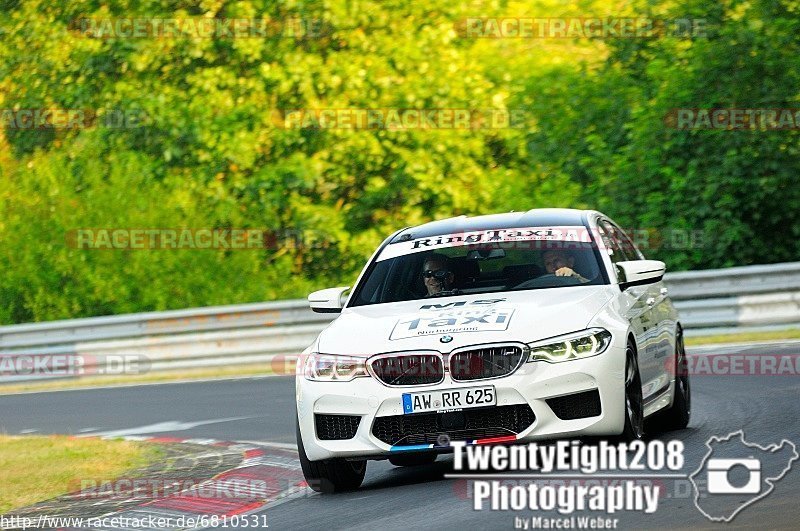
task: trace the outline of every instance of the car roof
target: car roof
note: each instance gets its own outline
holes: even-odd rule
[[[390,243],[395,243],[420,238],[449,234],[511,228],[554,226],[587,226],[589,217],[598,212],[587,210],[556,208],[544,208],[520,212],[513,212],[469,217],[461,216],[434,221],[421,225],[404,229],[395,234]]]

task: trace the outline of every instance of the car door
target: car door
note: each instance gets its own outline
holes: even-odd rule
[[[645,402],[658,390],[656,386],[660,384],[663,371],[658,365],[659,361],[655,354],[657,349],[656,340],[658,333],[658,320],[654,312],[655,300],[653,296],[652,285],[636,285],[628,288],[621,293],[621,299],[626,312],[626,316],[631,324],[638,348],[638,359],[643,395]],[[635,247],[627,249],[620,229],[609,220],[601,219],[598,224],[598,228],[613,264],[620,262],[643,259]]]
[[[636,293],[643,301],[641,318],[643,330],[643,347],[644,353],[640,352],[640,360],[645,367],[640,366],[643,384],[643,395],[647,406],[648,398],[654,399],[668,390],[669,384],[673,376],[670,364],[675,345],[676,313],[668,297],[668,289],[662,281],[640,286]],[[631,240],[617,225],[610,221],[608,223],[613,234],[612,238],[629,260],[637,260],[645,258]]]

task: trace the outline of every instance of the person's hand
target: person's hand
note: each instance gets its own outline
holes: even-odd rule
[[[555,271],[554,275],[558,276],[571,277],[576,278],[579,282],[584,283],[589,281],[587,279],[572,269],[568,267],[562,267]]]
[[[553,273],[557,276],[577,276],[574,270],[568,267],[562,267],[558,269]]]

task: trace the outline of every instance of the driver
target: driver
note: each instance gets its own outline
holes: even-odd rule
[[[568,251],[560,249],[554,249],[543,252],[543,260],[546,272],[558,276],[573,277],[583,283],[590,281],[578,273],[574,269],[575,257]]]
[[[422,275],[425,286],[427,290],[427,296],[431,296],[439,293],[443,291],[451,291],[454,279],[454,274],[450,265],[450,260],[447,256],[437,253],[431,253],[425,260],[422,271]]]

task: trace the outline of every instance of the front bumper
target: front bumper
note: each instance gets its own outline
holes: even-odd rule
[[[614,342],[602,354],[588,358],[552,364],[543,362],[525,363],[511,375],[495,379],[466,382],[453,382],[447,374],[440,384],[397,387],[387,387],[373,377],[358,378],[350,382],[312,382],[299,375],[296,379],[297,417],[305,451],[311,461],[337,457],[356,458],[383,458],[397,451],[428,450],[446,451],[448,446],[427,441],[422,444],[388,444],[372,433],[376,417],[403,416],[402,394],[437,389],[458,389],[490,384],[495,386],[498,406],[529,405],[536,419],[519,433],[502,437],[494,436],[465,440],[469,444],[537,440],[596,435],[615,435],[622,432],[624,424],[624,386],[625,346]],[[558,417],[547,400],[596,389],[600,399],[600,415],[564,420],[563,410]],[[354,437],[342,440],[321,440],[316,432],[315,414],[361,416]],[[450,439],[447,428],[440,428],[443,441]]]

